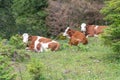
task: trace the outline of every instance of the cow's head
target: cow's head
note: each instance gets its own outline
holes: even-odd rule
[[[82,23],[81,26],[81,30],[82,32],[86,32],[86,27],[87,27],[85,23]]]
[[[69,38],[71,38],[69,36],[69,32],[70,28],[68,26],[65,30],[65,33],[64,31],[63,36],[65,36]]]
[[[25,33],[21,36],[23,37],[23,41],[24,43],[28,43],[28,41],[29,35],[26,33]]]
[[[68,26],[63,34],[63,36],[65,36],[69,38],[74,34],[75,30],[70,29]]]

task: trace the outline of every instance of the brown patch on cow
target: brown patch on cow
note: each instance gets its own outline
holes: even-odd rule
[[[97,29],[95,29],[96,25],[88,25],[87,24],[86,29],[85,35],[87,36],[87,35],[91,37],[94,37],[95,34],[98,35],[104,32],[104,29],[108,27],[106,26],[98,26]]]
[[[103,33],[105,28],[107,28],[107,26],[100,26],[96,29],[95,30],[95,34],[98,34],[96,35]]]
[[[28,41],[32,41],[35,42],[37,40],[38,36],[31,36],[31,34],[28,38]]]
[[[77,46],[81,41],[82,40],[76,39],[73,35],[70,39],[69,44],[72,45],[76,45]]]
[[[86,31],[85,35],[87,36],[89,33],[89,36],[94,36],[95,31],[94,33],[94,31],[95,25],[88,25],[86,29]]]
[[[46,42],[51,42],[52,40],[48,38],[43,37],[39,39],[39,42],[48,43]]]
[[[60,44],[57,42],[51,42],[48,44],[48,48],[52,51],[56,51],[60,48]]]
[[[35,36],[29,36],[28,39],[28,45],[27,43],[29,50],[34,50],[34,43],[37,39],[39,37]]]
[[[29,50],[34,50],[34,44],[29,44],[29,48],[28,46]]]
[[[41,44],[39,42],[37,45],[37,50],[39,51],[41,48]]]

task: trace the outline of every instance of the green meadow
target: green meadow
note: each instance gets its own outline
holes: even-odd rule
[[[110,47],[105,46],[99,38],[89,38],[89,44],[85,45],[80,44],[79,46],[69,46],[67,42],[69,41],[67,40],[60,40],[61,47],[59,51],[53,52],[49,51],[41,53],[39,53],[28,51],[24,51],[30,55],[30,60],[24,61],[26,62],[18,63],[18,64],[16,68],[17,76],[17,80],[32,80],[31,75],[28,71],[27,67],[28,65],[31,61],[31,59],[36,59],[38,63],[43,63],[45,68],[40,71],[44,73],[42,73],[44,78],[39,80],[120,80],[120,55],[114,54],[110,48]]]

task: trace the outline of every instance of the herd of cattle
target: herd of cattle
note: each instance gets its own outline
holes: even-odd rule
[[[84,44],[84,45],[88,43],[88,38],[89,36],[94,37],[94,36],[97,37],[101,32],[102,34],[104,30],[107,26],[90,25],[88,25],[84,23],[82,23],[81,26],[81,31],[74,30],[69,27],[68,26],[63,34],[63,36],[65,36],[69,38],[69,43],[70,45],[74,45],[76,46],[80,43]],[[25,33],[21,36],[23,37],[23,42],[27,44],[27,45],[26,49],[29,50],[39,52],[48,51],[46,50],[56,51],[60,49],[60,43],[56,41],[49,38],[38,36],[28,35],[30,34]]]

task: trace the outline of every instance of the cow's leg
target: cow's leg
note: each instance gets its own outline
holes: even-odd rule
[[[72,45],[71,41],[71,37],[68,43],[70,45]]]
[[[89,33],[86,37],[87,38],[91,36]]]
[[[24,49],[28,51],[33,50],[32,46],[33,45],[27,44],[26,48]]]
[[[26,47],[25,50],[30,51],[29,47]]]
[[[90,36],[88,35],[85,37],[88,38]]]
[[[94,34],[94,37],[98,37],[98,35],[96,34]]]
[[[40,51],[41,52],[43,52],[43,48],[41,46]]]

